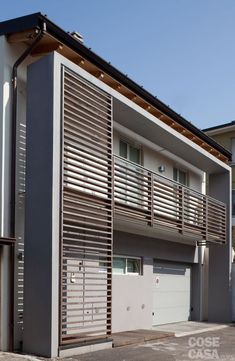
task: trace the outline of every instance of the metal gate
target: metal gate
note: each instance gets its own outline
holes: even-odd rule
[[[110,96],[100,89],[66,68],[63,68],[62,83],[63,124],[62,147],[63,154],[62,159],[61,222],[61,265],[60,286],[61,294],[60,317],[60,345],[77,343],[97,338],[106,338],[111,332],[111,285],[112,263],[112,144],[112,100]]]

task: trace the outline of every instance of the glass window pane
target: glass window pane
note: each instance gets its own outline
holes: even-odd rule
[[[127,261],[127,272],[129,273],[133,273],[140,274],[140,260],[138,259],[132,259],[128,258]]]
[[[177,168],[173,168],[173,179],[174,181],[178,181],[178,172]]]
[[[121,140],[120,139],[120,144],[119,155],[124,158],[127,159],[127,143]]]
[[[106,273],[107,273],[107,263],[103,261],[100,261],[99,264],[99,272]]]
[[[126,259],[124,258],[118,257],[114,257],[113,260],[113,273],[118,274],[125,274],[126,264]]]
[[[187,173],[183,171],[179,170],[179,183],[184,184],[182,185],[187,185]]]
[[[187,172],[181,170],[177,168],[173,168],[173,180],[179,182],[179,183],[187,186],[188,184],[188,179]]]
[[[134,147],[130,145],[130,152],[129,157],[130,161],[134,162],[135,163],[140,164],[140,149]]]
[[[235,216],[235,190],[233,190],[232,193],[232,215]]]

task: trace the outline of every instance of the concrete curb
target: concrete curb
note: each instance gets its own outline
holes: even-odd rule
[[[174,337],[174,333],[170,332],[164,332],[149,330],[135,330],[133,331],[129,331],[117,333],[112,334],[113,342],[113,346],[114,348],[121,347],[138,344],[143,343],[160,340],[170,337]]]
[[[4,352],[0,352],[0,361],[2,360],[7,361],[41,361],[44,359],[40,358],[33,356],[20,354],[14,353]]]
[[[177,332],[175,333],[175,337],[181,337],[193,335],[197,334],[204,333],[211,331],[215,331],[229,327],[231,326],[229,325],[217,325],[219,326],[210,327],[202,329],[195,330],[183,332]]]

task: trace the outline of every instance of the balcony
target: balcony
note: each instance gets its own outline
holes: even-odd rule
[[[168,179],[145,168],[114,155],[114,208],[115,214],[136,223],[147,225],[153,228],[176,232],[185,236],[193,237],[197,240],[222,244],[226,243],[226,205],[218,200],[202,194],[178,183]]]

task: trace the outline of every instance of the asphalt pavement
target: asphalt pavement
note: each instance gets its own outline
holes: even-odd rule
[[[37,361],[42,360],[53,361],[57,360],[64,361],[193,361],[200,361],[205,360],[209,361],[213,360],[230,361],[235,361],[235,326],[229,326],[219,330],[200,333],[194,335],[179,337],[170,337],[166,339],[141,344],[115,348],[61,359],[45,359],[34,357],[10,354],[4,353],[0,353],[0,361]]]
[[[231,361],[235,361],[235,327],[229,325],[229,327],[214,331],[199,333],[194,335],[179,337],[172,337],[154,342],[150,342],[143,344],[121,347],[72,357],[62,360],[65,361],[193,361],[212,360]]]

